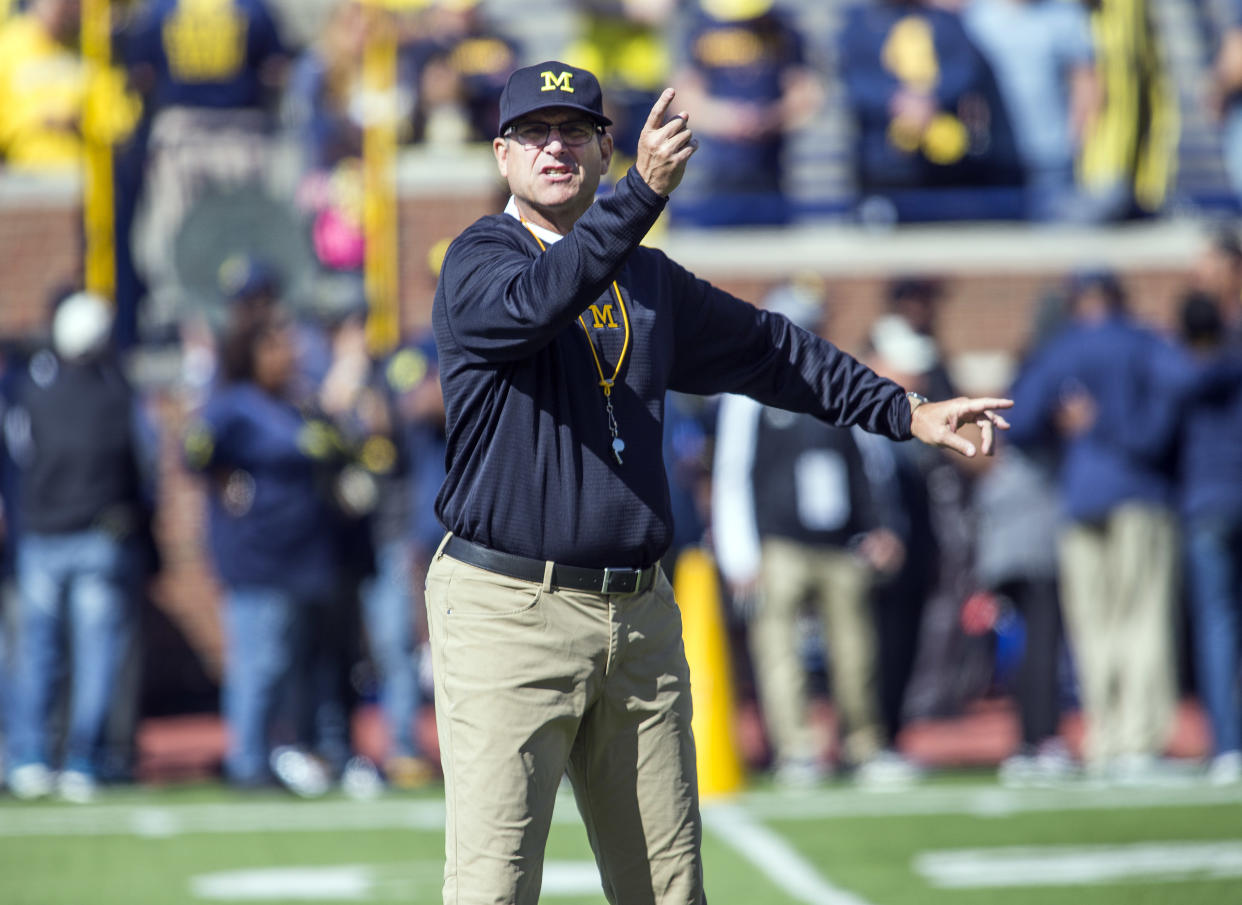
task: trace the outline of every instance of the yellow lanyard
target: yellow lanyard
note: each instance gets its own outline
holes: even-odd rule
[[[618,464],[622,463],[621,453],[625,450],[625,444],[618,434],[618,428],[611,399],[611,390],[622,369],[630,345],[631,329],[627,311],[617,281],[613,280],[612,287],[618,302],[624,324],[624,335],[623,346],[611,378],[605,376],[600,353],[597,349],[581,313],[577,318],[587,340],[599,377],[599,384],[603,390],[610,432],[612,436],[612,449]],[[546,245],[523,218],[522,223],[528,230],[542,251],[546,251]]]

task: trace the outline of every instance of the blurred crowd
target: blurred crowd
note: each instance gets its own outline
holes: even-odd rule
[[[996,456],[968,459],[766,408],[742,397],[667,397],[664,451],[675,513],[674,545],[663,565],[674,577],[682,551],[711,550],[719,567],[721,611],[734,641],[739,690],[760,718],[762,744],[746,753],[782,783],[807,786],[839,773],[869,787],[916,782],[922,766],[902,753],[902,733],[914,721],[956,714],[984,697],[1013,696],[1020,742],[999,768],[1004,783],[1041,786],[1082,776],[1108,783],[1160,782],[1188,766],[1168,760],[1180,696],[1193,693],[1204,707],[1211,748],[1193,768],[1215,784],[1242,782],[1242,243],[1224,231],[1207,244],[1180,299],[1176,331],[1164,335],[1131,312],[1126,283],[1108,270],[1077,271],[1038,299],[1022,353],[944,354],[937,327],[953,284],[918,274],[890,280],[860,356],[878,372],[936,400],[962,394],[1012,395],[1011,426]],[[149,399],[126,381],[114,341],[113,308],[87,291],[57,293],[44,342],[8,347],[0,377],[3,417],[5,644],[0,648],[7,785],[16,796],[91,800],[99,784],[135,778],[144,588],[162,566],[151,517],[161,508],[156,430],[178,430],[179,468],[196,475],[205,506],[201,539],[216,579],[222,654],[218,707],[229,733],[222,774],[240,789],[282,784],[300,795],[420,787],[437,777],[419,728],[435,703],[428,699],[420,577],[442,534],[432,506],[444,472],[443,419],[434,345],[418,334],[383,355],[368,347],[364,304],[312,319],[285,305],[280,284],[255,260],[238,262],[223,323],[199,347],[196,377],[179,385],[180,418],[153,418]],[[807,330],[834,335],[832,290],[809,272],[776,287],[762,303]],[[384,751],[377,763],[360,754],[351,714],[369,694],[382,715]],[[1067,713],[1082,713],[1085,738],[1064,735]],[[816,702],[828,699],[834,718],[828,731]]]
[[[1199,67],[1176,82],[1159,25],[1162,6],[1143,0],[838,0],[827,15],[792,0],[567,0],[549,5],[566,15],[560,57],[599,73],[616,139],[615,172],[628,167],[644,116],[663,85],[674,84],[701,143],[695,164],[670,206],[669,223],[689,227],[769,226],[829,215],[881,226],[910,221],[995,218],[1068,223],[1107,223],[1155,214],[1176,203],[1237,209],[1241,187],[1242,7],[1236,0],[1201,0],[1178,8],[1191,18]],[[84,58],[79,50],[82,0],[8,0],[0,19],[0,167],[21,175],[78,169],[90,149],[111,149],[118,302],[123,339],[159,336],[204,286],[196,277],[221,263],[201,248],[216,233],[256,223],[247,240],[268,245],[285,268],[312,269],[344,295],[363,269],[367,212],[364,146],[384,116],[399,144],[454,148],[494,138],[499,94],[510,71],[531,60],[526,12],[498,0],[112,0],[109,52]],[[1181,111],[1185,103],[1209,112],[1220,192],[1198,200],[1175,196]],[[211,208],[232,207],[232,221]]]
[[[14,795],[90,801],[99,784],[134,778],[142,641],[137,609],[162,561],[151,523],[163,500],[154,463],[162,430],[176,429],[181,464],[201,482],[205,544],[220,592],[220,710],[229,731],[223,775],[242,789],[281,783],[301,795],[420,787],[436,777],[418,729],[429,665],[421,661],[421,571],[441,535],[432,506],[445,463],[434,345],[416,331],[389,349],[367,332],[365,156],[377,93],[364,62],[391,39],[398,141],[452,148],[493,138],[499,93],[510,71],[529,60],[498,5],[462,0],[331,3],[309,42],[288,36],[289,4],[268,0],[135,0],[115,3],[110,64],[84,60],[77,45],[82,0],[0,0],[0,162],[9,173],[32,176],[77,169],[91,148],[112,149],[118,254],[115,302],[69,287],[51,301],[45,338],[1,350],[4,637],[0,649],[5,781]],[[1129,312],[1125,282],[1107,271],[1077,272],[1042,298],[1022,356],[945,357],[936,318],[953,286],[918,274],[892,280],[861,356],[877,371],[936,400],[964,392],[1013,394],[1013,428],[996,458],[962,461],[731,399],[668,398],[665,449],[677,524],[668,569],[687,546],[715,552],[746,691],[759,703],[769,765],[781,783],[814,784],[840,768],[867,785],[911,782],[920,768],[901,753],[901,734],[913,718],[945,714],[998,689],[1017,697],[1022,741],[1000,770],[1005,782],[1042,784],[1085,772],[1104,781],[1143,782],[1162,772],[1184,663],[1210,720],[1212,782],[1242,782],[1238,655],[1242,586],[1242,245],[1224,231],[1206,249],[1181,305],[1178,336],[1162,336]],[[771,0],[579,0],[564,60],[599,73],[624,168],[655,95],[673,83],[703,145],[670,210],[674,225],[785,225],[801,216],[788,185],[792,140],[816,126],[834,95],[846,98],[857,217],[868,223],[993,216],[1099,224],[1159,212],[1170,196],[1179,118],[1152,18],[1154,0],[878,0],[838,5],[834,36],[807,34],[796,11]],[[1211,100],[1230,176],[1242,193],[1242,5],[1195,3],[1210,28]],[[160,419],[126,377],[119,354],[138,339],[138,312],[180,344],[179,419]],[[833,336],[831,291],[810,274],[793,277],[763,301],[804,328]],[[283,240],[305,234],[311,270],[334,281],[333,304],[311,311],[298,302]],[[373,692],[383,715],[385,748],[377,763],[361,755],[349,720],[361,694]],[[255,254],[215,259],[200,244],[220,229],[249,230]],[[1085,713],[1086,746],[1072,751],[1059,729],[1069,708]],[[810,704],[826,690],[835,706],[837,737],[826,741]]]

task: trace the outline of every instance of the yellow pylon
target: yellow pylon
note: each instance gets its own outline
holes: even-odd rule
[[[682,612],[684,645],[690,669],[693,707],[692,727],[697,747],[697,766],[700,794],[704,798],[724,796],[737,792],[744,784],[744,770],[736,739],[734,720],[734,688],[717,571],[712,557],[701,548],[688,548],[677,560],[674,576],[674,592]]]

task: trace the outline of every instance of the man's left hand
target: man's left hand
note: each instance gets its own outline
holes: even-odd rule
[[[913,412],[911,430],[913,436],[925,443],[953,450],[967,457],[974,457],[978,451],[975,444],[958,435],[957,431],[965,424],[978,424],[982,434],[982,454],[991,455],[995,446],[995,429],[1008,429],[1009,423],[993,410],[1013,407],[1013,400],[998,398],[973,398],[959,397],[941,402],[927,402],[917,406]]]

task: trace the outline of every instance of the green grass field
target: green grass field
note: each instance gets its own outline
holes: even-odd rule
[[[1242,787],[1214,788],[1189,782],[1175,787],[1108,789],[1080,785],[1044,790],[1006,791],[981,774],[941,776],[909,791],[865,792],[843,785],[797,794],[761,788],[704,807],[707,887],[711,905],[1230,905],[1242,905]],[[0,802],[0,903],[6,905],[176,905],[180,903],[387,903],[439,905],[443,803],[436,794],[390,797],[367,803],[335,798],[307,803],[279,795],[242,797],[215,786],[117,792],[89,806]],[[542,901],[548,905],[603,905],[590,852],[570,798],[561,802],[551,838]]]

